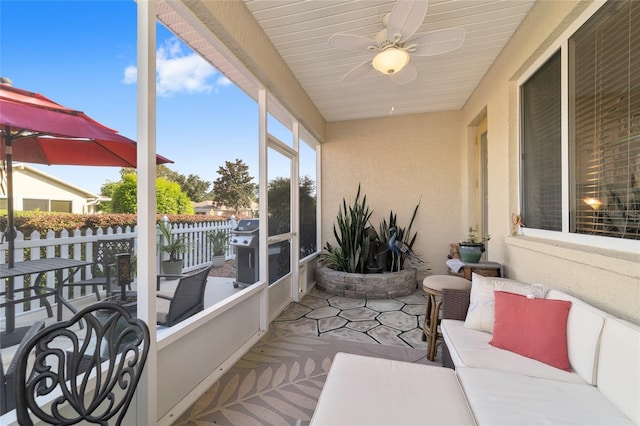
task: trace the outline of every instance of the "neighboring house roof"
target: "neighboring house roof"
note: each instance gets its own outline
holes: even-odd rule
[[[192,205],[196,213],[213,215],[215,211],[216,215],[226,214],[235,214],[235,209],[225,206],[219,206],[215,204],[211,199],[206,201],[196,202],[192,202]],[[239,209],[239,212],[250,212],[258,209],[258,204],[253,202],[252,208],[243,208]]]
[[[29,175],[34,178],[43,181],[47,181],[60,187],[62,187],[67,191],[75,194],[80,197],[87,199],[88,204],[94,204],[103,201],[110,201],[111,198],[96,194],[79,187],[40,170],[23,163],[13,163],[13,173],[23,173]],[[1,196],[6,197],[6,186],[3,181],[3,185],[0,185],[0,192]]]

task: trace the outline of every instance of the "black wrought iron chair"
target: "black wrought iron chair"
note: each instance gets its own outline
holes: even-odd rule
[[[142,321],[134,318],[121,306],[108,302],[99,302],[80,311],[69,320],[52,325],[39,332],[26,341],[21,351],[17,353],[16,380],[16,416],[20,425],[33,425],[30,414],[49,424],[75,424],[81,422],[108,424],[115,419],[115,424],[121,424],[134,395],[148,354],[150,337],[147,325]],[[80,321],[87,325],[82,331],[78,331]]]
[[[157,292],[156,308],[157,316],[157,324],[170,327],[203,310],[204,306],[204,297],[207,279],[211,266],[210,266],[194,274],[173,276],[161,275],[158,276],[158,289],[160,277],[171,277],[180,278],[175,291],[176,292],[162,291]]]
[[[17,363],[17,355],[23,348],[29,339],[45,327],[45,322],[44,320],[37,321],[31,326],[23,337],[21,342],[13,358],[5,371],[0,357],[0,416],[15,408],[16,391],[15,390],[15,378]]]
[[[128,254],[133,256],[134,248],[134,238],[127,239],[101,239],[94,241],[92,249],[94,263],[91,267],[91,278],[65,283],[64,287],[91,287],[97,298],[100,302],[100,296],[99,292],[102,287],[106,288],[107,295],[111,295],[114,290],[112,287],[116,282],[116,260],[118,254]]]

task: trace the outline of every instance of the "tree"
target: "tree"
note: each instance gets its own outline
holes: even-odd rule
[[[137,176],[133,173],[122,175],[122,180],[114,186],[112,196],[111,208],[113,213],[136,213],[137,209]]]
[[[306,256],[316,251],[316,204],[315,182],[309,176],[302,176],[299,181],[299,223],[300,249],[301,257]],[[275,235],[289,231],[290,215],[290,178],[279,177],[270,181],[268,188],[269,222],[269,235]]]
[[[211,185],[209,182],[202,180],[199,176],[192,174],[186,176],[170,169],[165,165],[156,165],[156,178],[164,178],[168,181],[178,183],[183,193],[186,193],[189,199],[196,202],[202,201],[207,197],[207,193]],[[135,174],[136,170],[132,168],[122,168],[120,172],[121,177],[131,173]]]
[[[112,198],[115,189],[119,183],[119,182],[108,181],[101,186],[100,193],[102,196]],[[112,208],[112,201],[103,201],[98,204],[97,209],[105,213],[109,213],[113,211]]]
[[[177,183],[171,182],[164,178],[156,178],[156,205],[157,213],[164,214],[193,214],[194,210],[189,199]],[[115,183],[112,196],[111,208],[113,213],[136,213],[137,209],[137,176],[133,173],[124,175],[121,182]]]
[[[269,235],[276,235],[290,231],[290,211],[291,183],[290,178],[279,177],[269,181],[268,187],[268,197]]]
[[[180,174],[175,182],[179,184],[183,192],[185,192],[191,201],[198,202],[205,200],[211,183],[207,182],[203,180],[197,175],[191,174],[186,177]]]
[[[164,178],[156,178],[156,201],[157,213],[164,214],[193,214],[194,210],[190,200],[186,193],[184,193],[180,187],[180,185],[175,182],[171,182]]]
[[[169,169],[166,165],[162,164],[163,165],[156,165],[156,178],[162,177],[167,179],[167,180],[176,182],[180,175],[179,173]],[[136,168],[122,168],[120,171],[121,178],[129,174],[136,174]]]
[[[239,158],[234,162],[226,161],[224,166],[220,166],[217,173],[221,176],[214,181],[213,189],[214,201],[217,205],[221,206],[232,207],[237,215],[240,208],[247,207],[251,207],[256,198],[255,192],[257,187],[250,181],[254,178],[248,174],[248,166]]]

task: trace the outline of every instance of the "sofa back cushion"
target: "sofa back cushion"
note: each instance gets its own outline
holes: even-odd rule
[[[596,384],[596,375],[599,343],[605,317],[610,316],[605,312],[600,310],[576,298],[557,290],[550,290],[547,295],[547,299],[553,299],[571,301],[571,307],[567,321],[567,345],[569,361],[573,370],[588,383],[594,385]]]
[[[635,423],[640,424],[640,327],[617,318],[606,317],[601,338],[598,362],[597,379],[598,388],[603,395]]]
[[[495,314],[495,306],[494,291],[503,291],[523,295],[531,295],[537,298],[544,298],[548,290],[547,288],[541,285],[522,283],[511,279],[494,277],[486,277],[473,273],[469,308],[464,326],[468,328],[492,333],[493,329]]]

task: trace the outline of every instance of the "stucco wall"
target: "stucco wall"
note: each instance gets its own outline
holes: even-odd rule
[[[463,139],[463,156],[473,162],[474,148],[468,142],[474,130],[472,123],[481,111],[486,110],[488,126],[489,231],[493,238],[490,242],[491,259],[505,264],[507,272],[511,277],[528,282],[536,282],[568,292],[592,303],[616,315],[636,323],[640,323],[640,254],[601,249],[549,240],[524,237],[510,237],[510,214],[519,210],[518,187],[519,183],[517,81],[523,74],[593,2],[587,1],[569,1],[555,2],[544,1],[536,3],[523,23],[461,111],[462,122],[465,127]]]
[[[461,188],[460,181],[461,125],[459,112],[442,112],[391,117],[374,119],[327,123],[327,142],[322,145],[322,242],[334,242],[333,227],[338,210],[344,197],[350,204],[355,197],[359,183],[370,207],[373,211],[372,222],[376,229],[383,218],[387,219],[391,210],[397,214],[399,225],[407,227],[417,203],[421,203],[413,226],[418,236],[413,250],[422,256],[434,273],[444,273],[449,244],[460,239],[458,230],[461,219]]]

